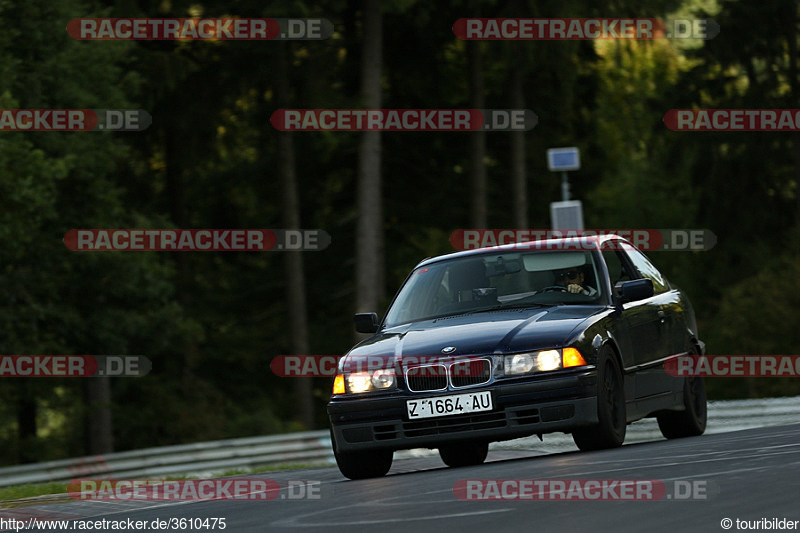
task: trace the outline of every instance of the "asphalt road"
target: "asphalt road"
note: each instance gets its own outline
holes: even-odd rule
[[[492,451],[484,466],[448,469],[436,457],[396,460],[388,477],[361,481],[346,481],[334,467],[272,472],[248,478],[270,478],[283,487],[293,481],[293,497],[312,487],[315,498],[291,499],[287,488],[272,493],[270,501],[198,501],[184,502],[124,501],[78,501],[19,508],[12,512],[18,518],[97,520],[130,520],[225,518],[226,531],[414,531],[458,532],[523,531],[722,531],[721,522],[725,517],[734,521],[731,530],[737,530],[736,520],[783,519],[800,520],[800,423],[669,441],[664,440],[627,445],[619,449],[585,453],[573,452],[534,456],[512,451]],[[486,480],[490,479],[581,480],[661,480],[666,493],[657,501],[513,501],[507,500],[461,501],[452,490],[460,480]],[[674,492],[692,486],[694,491]],[[759,529],[773,529],[762,524]]]

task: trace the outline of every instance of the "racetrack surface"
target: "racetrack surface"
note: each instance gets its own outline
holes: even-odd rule
[[[436,456],[396,460],[388,477],[351,482],[343,478],[336,467],[278,471],[243,477],[275,479],[282,487],[289,481],[307,480],[320,481],[320,499],[289,500],[285,489],[272,501],[113,502],[105,501],[80,501],[20,508],[12,513],[20,519],[25,517],[124,520],[146,520],[175,518],[226,518],[227,531],[381,531],[452,531],[456,532],[523,531],[723,531],[720,522],[724,518],[735,520],[784,519],[800,520],[797,489],[800,478],[800,423],[668,441],[662,440],[626,445],[618,449],[584,453],[568,452],[540,455],[511,450],[490,451],[486,465],[447,469]],[[665,497],[657,501],[462,501],[455,497],[453,489],[458,481],[471,479],[581,479],[662,480],[670,492],[675,480],[699,483],[707,492],[706,498],[681,500]]]

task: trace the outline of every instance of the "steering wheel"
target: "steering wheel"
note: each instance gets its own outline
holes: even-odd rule
[[[552,292],[556,291],[567,292],[567,288],[566,287],[558,286],[548,286],[539,290],[538,292]]]

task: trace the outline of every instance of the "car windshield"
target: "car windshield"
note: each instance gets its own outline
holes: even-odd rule
[[[386,327],[432,318],[504,308],[567,304],[597,304],[602,296],[599,271],[591,251],[516,251],[511,253],[473,255],[435,263],[416,269],[402,288],[387,314],[385,322]]]

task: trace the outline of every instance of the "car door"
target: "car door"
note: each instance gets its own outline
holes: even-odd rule
[[[660,334],[659,300],[656,294],[651,298],[625,303],[619,320],[620,324],[619,332],[624,339],[618,339],[627,345],[622,348],[630,353],[628,357],[623,357],[626,372],[631,372],[630,387],[626,387],[626,396],[631,401],[651,394],[652,387],[642,369],[658,358]],[[609,273],[612,290],[616,283],[638,279],[642,277],[628,257],[622,251],[604,250],[603,254]]]
[[[622,252],[632,268],[637,279],[647,278],[653,282],[654,295],[650,298],[636,303],[624,312],[642,313],[642,317],[638,319],[637,338],[634,344],[639,346],[639,353],[634,355],[637,365],[637,399],[674,391],[677,385],[676,381],[664,371],[663,363],[668,357],[676,353],[680,316],[678,291],[672,289],[666,279],[649,260],[646,256],[636,249],[628,248]]]

